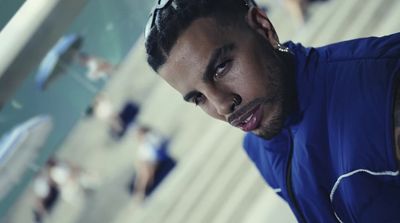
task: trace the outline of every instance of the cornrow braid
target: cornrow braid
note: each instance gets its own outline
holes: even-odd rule
[[[165,63],[171,50],[175,44],[178,38],[190,25],[196,19],[203,17],[210,17],[215,18],[217,22],[223,22],[225,24],[233,23],[239,19],[243,19],[247,12],[249,6],[254,6],[255,4],[253,0],[172,0],[165,8],[158,10],[155,15],[155,23],[149,32],[145,42],[147,56],[147,60],[150,66],[157,72],[160,67]]]

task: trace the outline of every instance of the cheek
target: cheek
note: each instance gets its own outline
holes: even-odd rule
[[[236,78],[228,83],[230,89],[233,89],[234,93],[239,94],[246,102],[246,99],[251,100],[256,96],[259,96],[264,94],[267,93],[266,88],[267,90],[268,83],[266,80],[266,78],[262,78],[262,75],[266,75],[255,70],[249,69],[248,68],[246,72],[242,69],[240,73],[235,75],[237,77]]]
[[[264,65],[259,63],[261,62],[251,57],[246,57],[241,59],[234,70],[234,79],[231,81],[234,82],[236,88],[248,89],[246,91],[258,91],[265,88],[265,86],[268,82],[267,79],[268,79],[267,75],[268,71],[262,67]]]

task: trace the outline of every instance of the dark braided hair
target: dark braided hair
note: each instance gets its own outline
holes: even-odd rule
[[[166,7],[156,12],[155,17],[156,23],[150,31],[145,41],[145,45],[147,54],[147,60],[150,66],[156,71],[165,63],[171,50],[175,44],[178,38],[191,24],[195,20],[202,17],[213,17],[219,24],[226,25],[233,25],[239,21],[243,20],[250,6],[256,5],[253,0],[172,0]]]

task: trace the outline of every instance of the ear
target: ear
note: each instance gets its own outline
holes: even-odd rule
[[[252,6],[248,11],[248,12],[246,16],[246,20],[250,27],[252,28],[258,33],[268,40],[274,48],[278,46],[279,40],[279,39],[275,30],[272,24],[263,10],[258,7],[257,7]]]

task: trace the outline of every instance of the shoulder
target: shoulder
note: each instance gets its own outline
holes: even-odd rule
[[[251,133],[246,133],[248,134],[245,134],[243,142],[243,146],[245,150],[249,150],[252,147],[254,147],[258,140],[257,139],[258,137]]]
[[[336,62],[354,60],[368,60],[391,59],[399,59],[400,55],[400,32],[395,34],[389,35],[381,37],[374,37],[362,38],[340,42],[322,47],[316,48],[315,49],[318,53],[320,60],[327,62]]]
[[[251,133],[247,133],[244,137],[243,142],[243,147],[248,156],[254,161],[255,155],[255,153],[257,149],[258,146],[259,148],[259,143],[258,138],[257,136]]]
[[[247,133],[245,137],[243,142],[243,146],[246,152],[253,163],[265,181],[273,188],[279,188],[280,183],[279,183],[281,179],[284,179],[284,170],[286,166],[287,145],[283,145],[280,143],[284,140],[281,134],[271,140],[267,140],[260,137],[252,133]]]
[[[375,86],[379,90],[384,92],[391,87],[393,79],[400,72],[400,33],[390,35],[381,37],[372,37],[350,40],[336,43],[321,47],[311,48],[306,48],[298,44],[291,43],[289,46],[294,52],[296,59],[297,68],[296,75],[300,104],[304,104],[303,107],[311,103],[313,99],[312,95],[319,95],[327,90],[338,90],[336,91],[327,91],[332,92],[345,94],[349,92],[355,92],[355,89],[363,90],[367,87]],[[380,83],[376,85],[371,85],[371,83]],[[360,91],[367,93],[366,91]]]
[[[244,138],[243,142],[243,146],[246,152],[253,162],[257,164],[269,162],[267,160],[287,154],[287,144],[289,143],[287,139],[287,135],[283,132],[269,140],[264,139],[252,133],[247,133]]]
[[[253,159],[253,161],[258,158],[259,158],[260,151],[270,150],[269,149],[270,146],[271,148],[271,142],[264,139],[252,133],[246,133],[246,134],[243,141],[243,147],[248,155]],[[268,149],[265,148],[267,147]]]

